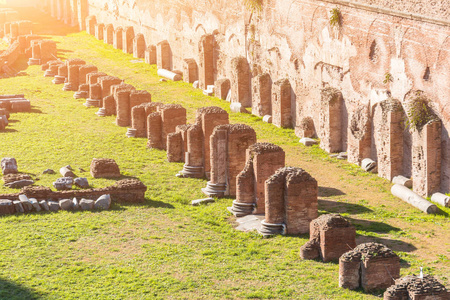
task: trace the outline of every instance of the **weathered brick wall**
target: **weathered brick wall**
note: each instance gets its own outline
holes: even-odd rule
[[[445,191],[450,191],[450,141],[448,133],[450,126],[450,111],[445,108],[450,98],[450,1],[404,0],[283,0],[265,1],[261,11],[252,13],[238,0],[131,0],[127,1],[111,0],[86,0],[88,4],[88,14],[96,16],[98,23],[112,24],[116,27],[134,26],[134,34],[143,33],[147,45],[155,45],[167,39],[171,49],[173,69],[183,70],[183,59],[192,58],[199,62],[199,41],[204,34],[214,34],[214,78],[232,78],[231,60],[239,55],[247,58],[253,76],[264,72],[269,74],[272,82],[287,78],[291,86],[291,118],[293,127],[299,126],[302,119],[309,117],[313,120],[315,128],[319,128],[321,90],[330,87],[340,91],[344,100],[341,114],[343,149],[347,147],[347,133],[348,119],[360,105],[372,109],[375,104],[390,97],[397,99],[404,105],[407,94],[411,91],[422,90],[431,101],[433,109],[442,121],[442,165],[441,188]],[[405,132],[404,163],[404,175],[411,176],[412,147],[410,134]],[[63,17],[72,14],[61,11],[61,7],[70,7],[70,0],[50,0],[56,7],[53,11]],[[330,26],[330,10],[339,8],[341,19],[341,27]],[[383,83],[387,73],[392,75],[392,82]]]

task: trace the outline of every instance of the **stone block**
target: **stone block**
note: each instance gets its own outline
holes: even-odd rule
[[[183,77],[184,81],[188,83],[192,83],[198,80],[198,67],[196,62],[195,59],[190,58],[188,59],[184,59],[183,62],[183,72],[184,76]]]
[[[264,73],[254,77],[252,80],[252,114],[262,117],[266,115],[272,115],[272,82],[269,73]]]
[[[112,159],[100,158],[101,159],[94,158],[91,163],[90,168],[90,173],[92,177],[97,178],[115,178],[120,177],[120,172],[119,167],[116,162]]]
[[[291,85],[287,79],[282,79],[273,83],[272,88],[272,96],[271,100],[272,112],[272,124],[278,127],[292,127],[291,112]]]
[[[250,90],[250,70],[249,65],[246,58],[242,56],[232,58],[231,63],[231,79],[230,77],[231,84],[231,103],[235,102],[240,103],[244,107],[252,107],[252,102]]]

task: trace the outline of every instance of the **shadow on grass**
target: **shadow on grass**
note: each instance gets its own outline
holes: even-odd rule
[[[16,129],[6,128],[2,130],[0,130],[0,132],[17,132],[17,130]]]
[[[172,204],[161,201],[154,200],[147,198],[146,199],[144,203],[120,203],[120,206],[125,207],[131,206],[135,207],[139,207],[158,208],[168,208],[173,209],[175,208]]]
[[[343,213],[360,214],[365,213],[372,212],[374,211],[362,205],[350,203],[341,202],[333,201],[322,199],[318,199],[318,203],[319,209],[321,209],[331,213]]]
[[[360,230],[368,232],[382,233],[397,232],[401,231],[401,229],[382,222],[374,221],[363,220],[350,218],[346,218],[355,226],[356,230]]]
[[[338,189],[330,187],[327,187],[319,186],[319,194],[318,192],[319,197],[328,197],[345,195],[347,194]]]
[[[385,238],[379,237],[367,236],[363,235],[359,235],[356,239],[358,245],[359,244],[371,242],[374,242],[386,245],[386,246],[394,251],[399,252],[412,252],[418,249],[412,244],[403,241]]]
[[[1,278],[0,279],[0,299],[16,300],[29,299],[38,299],[41,297],[37,293],[30,289],[21,285],[5,279]]]

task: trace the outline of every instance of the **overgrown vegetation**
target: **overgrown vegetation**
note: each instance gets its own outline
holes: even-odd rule
[[[384,84],[388,84],[392,82],[393,82],[393,77],[391,73],[387,72],[388,73],[385,73],[383,82]]]
[[[407,105],[407,113],[406,126],[408,126],[414,130],[420,130],[429,122],[437,118],[435,114],[432,110],[428,105],[428,101],[422,91],[416,91],[414,96]]]
[[[339,9],[340,8],[333,8],[330,12],[330,25],[331,27],[340,28],[342,24],[342,20],[341,13]]]
[[[244,5],[251,11],[255,13],[258,13],[262,11],[263,5],[263,1],[265,0],[243,0]]]
[[[298,249],[308,240],[308,236],[287,236],[264,239],[254,233],[242,233],[233,229],[233,220],[226,208],[232,204],[232,198],[219,199],[209,206],[189,207],[190,201],[204,196],[199,189],[206,186],[206,180],[177,178],[173,176],[183,167],[181,163],[167,163],[165,151],[147,149],[145,138],[129,139],[125,137],[126,129],[113,124],[114,117],[99,118],[94,113],[96,109],[83,107],[84,100],[74,100],[72,92],[64,92],[48,78],[44,78],[38,65],[27,68],[27,76],[0,80],[0,94],[23,93],[33,104],[33,112],[13,114],[7,130],[0,133],[1,140],[0,157],[11,156],[17,158],[20,170],[40,179],[36,184],[50,186],[59,175],[42,175],[43,170],[71,164],[78,176],[86,176],[94,187],[110,186],[114,181],[107,179],[95,179],[81,169],[88,170],[93,157],[113,158],[117,161],[124,177],[137,177],[147,185],[146,202],[141,205],[114,205],[111,211],[86,212],[35,213],[0,217],[0,299],[293,299],[380,299],[375,295],[338,288],[338,264],[299,260]],[[447,283],[450,251],[448,233],[450,209],[441,207],[443,213],[439,215],[426,215],[389,195],[390,183],[349,163],[332,158],[317,146],[307,148],[300,145],[293,129],[280,129],[252,115],[230,113],[230,123],[247,123],[256,130],[259,142],[269,141],[279,145],[286,151],[286,165],[303,167],[319,181],[319,213],[337,212],[345,216],[357,227],[358,242],[375,241],[385,243],[399,254],[402,260],[402,275],[417,273],[420,267]],[[182,82],[159,82],[155,66],[135,62],[134,58],[84,33],[64,35],[51,36],[57,41],[61,56],[82,58],[108,73],[119,77],[139,88],[150,91],[154,102],[179,103],[187,108],[189,121],[193,123],[197,107],[216,105],[229,111],[229,103],[213,97],[204,96],[202,91]],[[49,23],[50,28],[67,28],[60,24]],[[1,186],[0,194],[12,191]]]

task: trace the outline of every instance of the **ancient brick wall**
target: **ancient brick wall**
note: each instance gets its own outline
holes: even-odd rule
[[[194,58],[199,66],[201,36],[212,34],[214,38],[214,79],[232,78],[232,60],[236,57],[246,57],[250,67],[250,78],[265,73],[269,74],[271,83],[286,78],[291,86],[291,126],[299,131],[302,119],[311,118],[315,128],[320,128],[320,109],[321,91],[329,87],[342,92],[341,127],[342,151],[347,149],[348,129],[351,117],[358,108],[365,105],[370,113],[375,104],[389,98],[398,99],[404,107],[406,97],[411,91],[420,90],[426,94],[434,111],[442,122],[442,162],[441,190],[450,191],[450,141],[448,133],[450,126],[450,111],[444,109],[450,97],[450,1],[404,0],[284,0],[264,1],[261,11],[253,13],[238,0],[154,0],[150,1],[138,0],[123,1],[113,0],[86,0],[88,4],[88,15],[96,15],[97,23],[113,24],[114,28],[132,26],[135,34],[143,34],[146,45],[155,45],[165,40],[170,44],[172,69],[182,70],[185,58]],[[411,176],[413,140],[407,132],[404,142],[403,175]],[[48,10],[64,19],[68,14],[61,7],[70,7],[70,0],[52,0],[54,7]],[[337,8],[339,19],[335,26],[331,25],[332,10]],[[375,148],[377,143],[372,143],[371,147]]]

